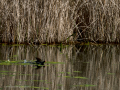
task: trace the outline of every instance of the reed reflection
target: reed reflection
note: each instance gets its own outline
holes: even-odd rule
[[[13,86],[19,85],[30,89],[34,88],[54,90],[60,89],[58,90],[82,90],[80,89],[87,90],[91,89],[94,90],[101,90],[101,88],[108,90],[110,89],[115,90],[115,89],[119,90],[119,77],[120,79],[119,71],[120,53],[120,49],[119,45],[92,45],[86,46],[88,45],[84,46],[64,46],[64,48],[60,49],[59,48],[61,47],[51,46],[38,46],[34,47],[26,46],[16,46],[18,47],[10,46],[0,46],[0,56],[1,60],[7,60],[9,57],[11,64],[9,65],[0,64],[0,73],[1,79],[0,77],[1,82],[5,82],[0,84],[0,86],[6,88],[14,88],[12,87],[6,87],[10,85]],[[16,61],[23,60],[26,58],[26,60],[33,60],[36,56],[38,57],[34,63],[45,65],[45,68],[41,68],[37,69],[33,68],[34,65],[26,65],[26,67],[23,65],[12,63],[12,61]],[[31,87],[25,87],[28,86],[32,86],[32,88]],[[10,83],[10,82],[14,82],[15,83]],[[15,87],[16,89],[17,90],[17,87]]]

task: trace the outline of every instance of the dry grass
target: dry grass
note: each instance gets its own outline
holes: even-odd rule
[[[120,36],[119,37],[120,29],[119,31],[120,21],[119,17],[120,13],[119,5],[120,1],[118,0],[109,0],[111,1],[105,0],[94,0],[90,1],[86,0],[1,0],[0,3],[0,27],[1,25],[0,32],[0,38],[1,42],[6,42],[21,43],[25,42],[30,43],[50,43],[55,42],[55,43],[64,41],[64,40],[68,41],[73,41],[77,39],[81,41],[87,40],[92,41],[113,42],[119,42]],[[75,34],[73,39],[71,36],[69,40],[66,40],[66,39],[75,32],[79,33],[76,36]]]
[[[96,0],[98,1],[94,0],[90,1],[86,0],[78,11],[79,18],[75,21],[77,21],[80,32],[80,38],[78,39],[82,40],[86,40],[86,39],[90,41],[99,42],[115,42],[119,43],[120,39],[120,35],[119,37],[120,31],[120,10],[119,6],[120,0],[109,0],[111,1],[105,0]],[[80,30],[81,29],[83,30]]]

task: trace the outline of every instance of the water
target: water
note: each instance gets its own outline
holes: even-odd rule
[[[0,86],[0,90],[22,90],[20,89],[28,90],[26,89],[33,90],[119,90],[120,76],[120,69],[119,71],[120,65],[119,67],[120,61],[120,46],[118,45],[83,45],[85,46],[79,45],[75,45],[55,46],[52,45],[48,46],[45,45],[41,46],[19,45],[7,45],[3,44],[1,45],[0,46],[0,79],[1,83]],[[38,57],[45,61],[45,67],[41,66],[39,67],[41,68],[36,69],[36,65],[32,64],[24,63],[24,60],[31,62],[31,61],[35,61],[35,57]]]

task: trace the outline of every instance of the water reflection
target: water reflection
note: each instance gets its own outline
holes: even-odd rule
[[[44,90],[46,89],[51,90],[91,90],[102,90],[119,90],[119,77],[120,79],[119,71],[120,65],[119,67],[120,57],[120,46],[118,45],[100,45],[78,46],[80,45],[72,46],[61,46],[63,47],[57,46],[23,46],[25,45],[17,46],[13,46],[1,45],[0,48],[0,82],[1,80],[0,88],[4,89],[8,89],[17,90],[20,88],[25,88],[31,90],[35,89]],[[28,61],[34,61],[36,56],[37,57],[38,57],[45,61],[45,67],[40,67],[42,68],[36,70],[35,65],[31,64],[24,66],[24,64],[20,64],[19,62],[24,62],[25,58]]]

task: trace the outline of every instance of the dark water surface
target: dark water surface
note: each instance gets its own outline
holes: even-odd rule
[[[118,45],[89,45],[81,46],[77,45],[67,46],[37,46],[33,46],[19,45],[21,46],[15,45],[6,45],[2,44],[4,45],[0,45],[0,82],[1,80],[0,86],[0,90],[120,90],[120,46]],[[45,67],[41,66],[38,67],[40,68],[36,68],[36,65],[25,63],[25,60],[30,62],[35,61],[35,57],[39,57],[40,58],[44,61],[45,59]]]

